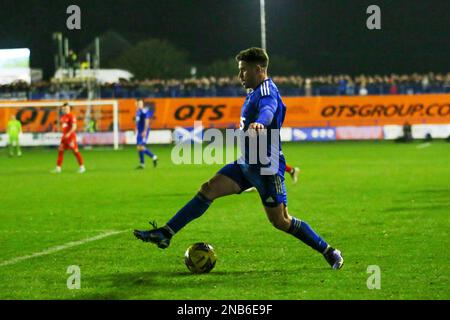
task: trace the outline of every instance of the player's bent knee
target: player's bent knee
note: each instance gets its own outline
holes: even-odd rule
[[[277,229],[283,231],[288,231],[290,227],[290,223],[291,221],[290,217],[285,209],[285,208],[280,209],[283,211],[278,211],[274,208],[273,210],[269,209],[268,211],[266,207],[266,209],[268,218],[272,225]]]
[[[284,219],[280,218],[269,218],[269,219],[271,223],[275,228],[279,230],[286,231],[287,227],[286,221]]]
[[[224,196],[224,194],[223,190],[220,190],[220,186],[214,183],[214,182],[210,180],[202,185],[200,191],[201,194],[211,201],[212,201],[222,196]]]
[[[213,190],[211,187],[209,180],[208,182],[207,182],[201,185],[200,192],[203,196],[212,201],[213,200],[215,199],[214,195]]]
[[[200,191],[204,196],[212,201],[216,199],[221,197],[238,193],[241,191],[239,187],[236,182],[225,176],[219,174],[215,176],[210,180],[202,185]]]

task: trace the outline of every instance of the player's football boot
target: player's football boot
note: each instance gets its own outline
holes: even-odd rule
[[[295,184],[298,182],[298,175],[300,171],[301,170],[297,167],[296,167],[294,168],[293,168],[292,172],[289,173],[292,179],[294,185]]]
[[[139,170],[145,169],[145,165],[144,164],[140,164],[134,169]]]
[[[158,163],[158,159],[156,156],[153,160],[153,165],[156,169]]]
[[[61,167],[56,167],[54,170],[50,171],[51,173],[58,174],[62,172]]]
[[[172,236],[171,232],[167,229],[163,227],[161,228],[157,228],[157,226],[155,222],[150,222],[154,229],[152,230],[144,231],[138,230],[134,230],[134,233],[135,237],[145,242],[150,242],[155,244],[160,248],[165,250],[168,246],[169,247]]]
[[[344,263],[344,260],[342,255],[340,251],[331,247],[330,247],[324,255],[325,258],[332,268],[336,270],[341,269]]]
[[[78,171],[78,173],[80,173],[81,174],[86,172],[86,170],[84,166],[81,166]]]

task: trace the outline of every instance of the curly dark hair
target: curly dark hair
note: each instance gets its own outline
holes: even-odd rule
[[[249,63],[254,63],[259,65],[265,68],[267,68],[269,64],[269,57],[267,53],[264,49],[256,47],[253,47],[242,51],[235,57],[236,61],[243,61]]]

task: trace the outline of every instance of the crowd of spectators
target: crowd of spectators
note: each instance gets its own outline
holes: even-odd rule
[[[450,73],[444,74],[438,74],[432,73],[420,74],[415,73],[410,75],[361,75],[353,77],[348,75],[331,75],[307,77],[301,76],[272,76],[283,96],[333,96],[340,95],[344,96],[365,95],[450,93]],[[242,96],[246,94],[237,77],[200,77],[202,78],[176,79],[165,80],[161,79],[122,81],[117,83],[103,84],[99,89],[99,95],[104,98],[172,97],[229,97]],[[87,88],[82,82],[74,83],[69,86],[65,85],[63,89],[54,82],[41,81],[30,85],[22,82],[0,86],[0,99],[71,99],[87,97]]]

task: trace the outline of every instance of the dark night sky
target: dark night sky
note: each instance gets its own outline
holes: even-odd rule
[[[450,0],[266,0],[267,9],[268,47],[269,54],[280,54],[299,61],[301,68],[299,72],[305,74],[354,73],[426,72],[450,72]],[[259,0],[91,0],[87,1],[43,0],[1,0],[0,5],[0,48],[29,47],[32,55],[32,67],[45,69],[46,78],[53,69],[53,58],[55,47],[51,34],[55,31],[62,31],[70,40],[73,47],[78,50],[83,48],[98,35],[109,30],[117,31],[133,43],[140,40],[151,37],[167,39],[176,45],[189,51],[191,60],[196,64],[209,63],[216,59],[226,59],[232,57],[241,49],[260,44],[259,9]],[[66,9],[69,4],[78,4],[82,11],[82,31],[68,31],[65,26],[67,16]],[[366,8],[372,4],[380,5],[382,12],[382,30],[371,31],[366,28]]]

